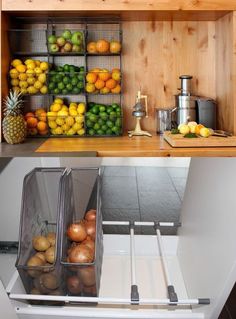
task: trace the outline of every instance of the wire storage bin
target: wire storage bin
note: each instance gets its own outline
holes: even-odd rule
[[[59,224],[59,215],[62,181],[65,175],[65,168],[36,168],[24,177],[22,199],[18,255],[16,263],[16,267],[19,273],[26,292],[26,293],[31,294],[63,295],[61,276],[61,269],[59,261],[59,249],[60,245]]]
[[[100,180],[99,169],[93,168],[89,169],[85,168],[83,169],[71,169],[68,173],[64,181],[66,193],[64,191],[64,203],[62,213],[62,217],[61,234],[62,238],[61,245],[61,263],[63,267],[63,275],[65,286],[64,288],[66,293],[73,296],[93,296],[97,297],[99,293],[103,254],[103,239],[102,222],[101,207],[100,184]],[[95,249],[94,258],[92,262],[86,263],[72,263],[68,258],[68,249],[71,249],[71,245],[76,245],[76,243],[72,244],[67,235],[68,228],[72,223],[80,221],[84,218],[85,213],[92,209],[96,210],[96,226]]]

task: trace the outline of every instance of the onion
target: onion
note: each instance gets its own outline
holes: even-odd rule
[[[95,244],[93,240],[91,239],[86,238],[82,243],[84,245],[88,246],[93,252],[94,255],[95,248]]]
[[[95,221],[87,221],[84,223],[86,230],[87,234],[94,240],[95,240],[96,234],[96,226]]]
[[[70,225],[69,226],[67,230],[67,236],[68,236],[70,240],[77,242],[81,242],[82,241],[87,237],[87,233],[84,225],[82,225],[84,224],[80,222],[78,223],[74,223]]]
[[[83,292],[90,296],[92,295],[95,296],[97,295],[97,292],[96,285],[92,286],[84,286],[83,288]]]
[[[92,266],[88,267],[82,268],[79,270],[80,277],[83,284],[83,285],[88,286],[92,286],[96,284],[95,273],[94,267]]]
[[[71,276],[67,278],[67,287],[70,293],[75,294],[79,294],[81,291],[80,281],[78,277],[76,276]]]
[[[84,218],[86,219],[84,220],[91,221],[95,221],[96,219],[96,210],[94,209],[89,209],[91,210],[87,211]]]
[[[93,261],[94,257],[93,251],[87,246],[82,244],[74,247],[70,250],[69,257],[69,261],[72,263],[90,263]]]

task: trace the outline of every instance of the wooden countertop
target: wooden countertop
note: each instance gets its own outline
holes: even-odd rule
[[[62,157],[64,152],[66,153],[81,152],[96,152],[98,157],[236,157],[236,147],[189,148],[172,148],[168,143],[164,141],[162,136],[153,135],[151,138],[147,137],[136,137],[130,138],[127,136],[109,138],[52,138],[48,139],[37,148],[36,151],[40,157],[40,153],[55,153],[59,152]]]

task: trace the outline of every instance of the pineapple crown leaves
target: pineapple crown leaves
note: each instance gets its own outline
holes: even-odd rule
[[[4,106],[3,110],[4,116],[8,116],[10,115],[15,116],[21,114],[21,109],[23,106],[23,104],[22,93],[20,92],[10,90],[9,95],[5,98],[3,102]]]

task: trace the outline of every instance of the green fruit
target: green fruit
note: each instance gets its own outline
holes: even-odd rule
[[[117,127],[121,127],[121,119],[119,118],[117,118],[115,122],[115,124]]]
[[[117,117],[117,116],[116,112],[112,111],[113,112],[110,112],[109,116],[110,120],[115,121]]]
[[[68,83],[66,86],[66,88],[69,92],[73,90],[73,87],[71,83]]]
[[[117,136],[120,132],[120,128],[115,126],[113,127],[112,128],[112,132],[116,134]]]
[[[97,116],[95,114],[91,114],[89,117],[89,120],[93,122],[96,122],[97,120]]]
[[[102,124],[101,129],[106,132],[108,128],[107,125],[103,125]]]
[[[57,40],[57,37],[54,35],[50,35],[48,38],[48,43],[53,44],[55,44]]]
[[[80,73],[84,72],[83,73],[85,72],[85,68],[86,67],[82,66],[80,68]]]
[[[71,31],[67,30],[64,30],[63,34],[62,32],[62,37],[66,39],[67,40],[71,39],[72,36]]]
[[[63,83],[66,84],[70,83],[70,81],[71,81],[69,77],[64,77],[63,79]]]
[[[61,91],[57,88],[56,87],[53,91],[54,94],[59,94],[60,92]]]
[[[100,129],[100,125],[97,123],[95,123],[93,127],[95,131],[96,130],[99,130]]]
[[[111,105],[113,109],[116,109],[120,107],[117,103],[114,103]]]
[[[79,94],[80,92],[80,91],[77,87],[73,87],[72,92],[74,94]]]
[[[96,133],[95,132],[92,128],[90,130],[89,128],[88,134],[92,136]]]
[[[78,83],[78,79],[75,77],[74,76],[71,80],[71,84],[74,86],[76,86]]]
[[[97,129],[97,134],[100,135],[104,135],[104,131],[100,129],[98,131]]]
[[[107,120],[108,118],[108,114],[104,112],[100,112],[99,115],[102,120]]]
[[[62,82],[63,78],[60,74],[57,74],[55,77],[56,82],[58,83]]]
[[[61,91],[62,90],[66,87],[65,86],[63,82],[59,82],[61,83],[58,83],[58,87]]]
[[[69,72],[70,69],[68,64],[66,64],[63,66],[63,70],[66,72]]]
[[[108,106],[106,110],[106,111],[109,115],[111,112],[114,112],[112,107],[110,106]]]
[[[69,93],[67,89],[64,88],[62,91],[62,94],[65,95]]]
[[[50,82],[48,86],[48,88],[50,91],[54,89],[55,88],[55,84],[52,82]]]
[[[84,83],[83,82],[79,82],[77,85],[77,86],[79,89],[83,89],[84,87]]]
[[[105,121],[100,118],[98,120],[98,124],[102,126],[103,125],[105,124]]]
[[[59,47],[56,43],[54,44],[50,44],[49,51],[53,53],[55,53],[59,51]]]
[[[80,75],[82,74],[78,75],[78,80],[82,82],[84,81],[84,75]]]
[[[106,107],[102,105],[100,106],[99,107],[99,111],[101,112],[105,112],[106,108]]]
[[[57,66],[56,68],[56,72],[63,72],[63,67],[61,66]]]
[[[93,125],[93,121],[92,123],[89,119],[86,121],[86,125],[88,128],[92,128],[94,124]]]
[[[99,107],[98,109],[97,105],[93,106],[93,108],[91,110],[92,113],[94,114],[98,114],[99,112]]]
[[[89,102],[88,105],[89,108],[91,108],[96,104],[93,102]]]
[[[71,73],[76,72],[76,67],[72,65],[69,65],[69,72]]]
[[[106,124],[109,128],[112,128],[114,125],[112,121],[108,120]]]
[[[82,43],[83,35],[83,33],[79,31],[75,32],[72,34],[71,40],[72,44],[79,45]]]

